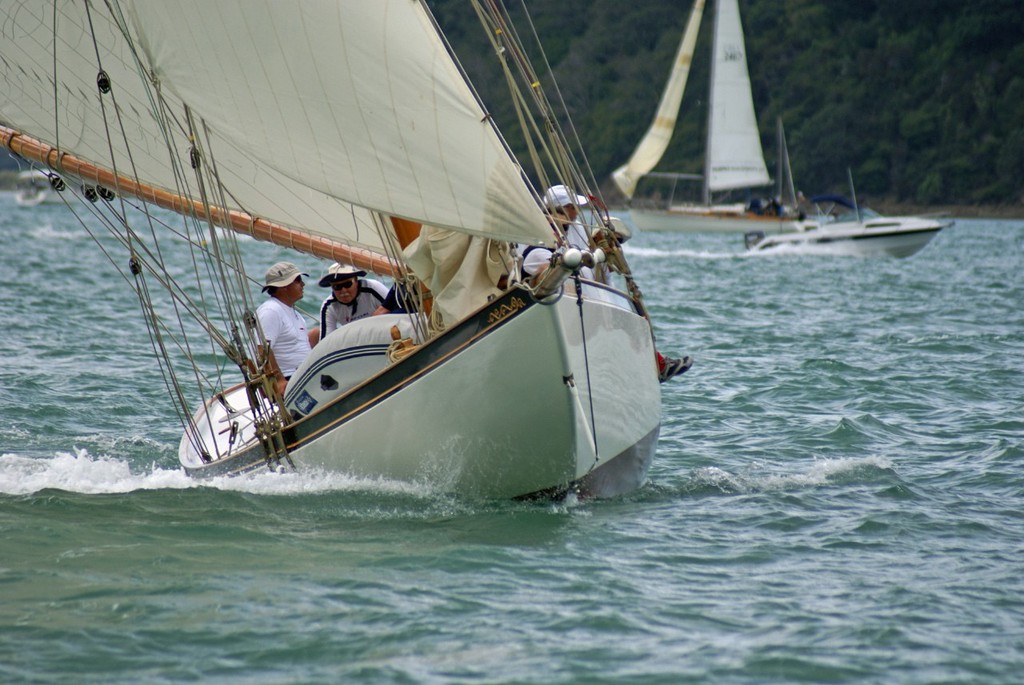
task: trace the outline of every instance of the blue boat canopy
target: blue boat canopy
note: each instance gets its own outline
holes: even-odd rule
[[[850,209],[855,209],[854,203],[849,199],[844,196],[838,195],[830,195],[821,195],[810,197],[811,202],[815,203],[832,202],[846,207]]]

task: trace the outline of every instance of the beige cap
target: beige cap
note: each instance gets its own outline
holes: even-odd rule
[[[309,274],[302,272],[292,263],[283,261],[275,264],[268,269],[265,276],[265,284],[262,290],[265,291],[271,287],[283,287],[291,284],[299,276],[304,276],[309,277]]]

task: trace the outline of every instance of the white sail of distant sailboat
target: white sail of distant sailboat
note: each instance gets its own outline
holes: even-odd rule
[[[765,163],[754,107],[743,33],[737,0],[716,0],[715,27],[711,66],[710,113],[708,119],[704,202],[711,205],[713,192],[763,186],[771,183]]]
[[[681,102],[680,80],[685,85],[704,2],[696,0],[655,119],[630,161],[613,174],[617,186],[630,199],[634,197],[637,183],[645,175],[671,178],[674,184],[680,180],[702,180],[702,203],[675,203],[671,197],[667,207],[654,208],[638,202],[631,205],[632,221],[642,230],[743,232],[755,227],[772,232],[796,230],[803,226],[796,217],[780,214],[778,204],[768,211],[745,201],[724,204],[716,201],[716,193],[771,185],[764,157],[754,107],[738,0],[715,0],[708,118],[703,175],[660,173],[649,173],[657,166],[668,144]],[[659,144],[653,143],[653,131]]]
[[[545,186],[564,182],[585,196],[591,193],[564,137],[530,121],[555,121],[500,3],[470,0],[515,93],[525,136],[545,135],[531,169],[521,166],[456,62],[426,3],[414,0],[328,0],[290,4],[266,0],[123,0],[48,4],[15,0],[0,7],[4,35],[0,140],[7,149],[66,182],[87,231],[97,221],[124,246],[126,260],[112,260],[138,298],[184,431],[178,457],[186,472],[198,476],[311,467],[422,483],[443,492],[508,498],[562,493],[613,496],[642,484],[654,454],[660,423],[659,371],[651,324],[609,216],[585,212],[587,245],[570,245],[543,200]],[[406,314],[387,314],[353,322],[324,337],[278,394],[263,333],[254,314],[266,265],[248,263],[239,232],[290,249],[303,271],[314,257],[393,277],[404,289]],[[554,254],[543,276],[526,279],[513,243],[549,248]],[[161,256],[166,249],[188,249],[195,273],[169,273]]]

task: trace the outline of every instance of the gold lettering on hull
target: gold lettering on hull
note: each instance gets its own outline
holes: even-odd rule
[[[525,308],[526,304],[524,300],[518,297],[513,297],[506,303],[498,307],[491,311],[488,317],[488,323],[492,325],[504,319],[518,311]]]

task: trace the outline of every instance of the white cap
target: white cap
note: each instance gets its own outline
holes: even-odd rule
[[[568,187],[564,185],[556,185],[549,188],[545,194],[545,202],[550,210],[555,210],[567,206],[582,206],[588,204],[588,200],[585,196],[577,195],[570,191]]]

